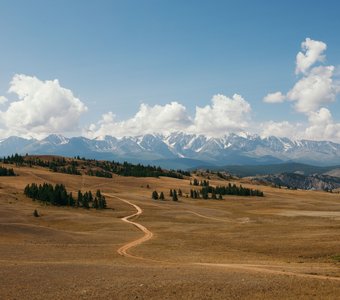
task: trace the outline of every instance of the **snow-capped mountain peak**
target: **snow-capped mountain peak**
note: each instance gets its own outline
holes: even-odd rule
[[[69,139],[63,136],[64,135],[56,134],[51,134],[42,140],[41,142],[45,143],[49,143],[55,145],[63,145],[69,143]]]
[[[168,135],[146,134],[141,136],[116,138],[112,136],[99,137],[91,140],[83,137],[67,138],[59,134],[53,134],[39,141],[32,139],[31,140],[15,137],[2,140],[0,144],[0,156],[16,153],[28,154],[42,153],[72,156],[81,155],[93,158],[102,158],[139,161],[144,161],[183,159],[183,158],[217,165],[230,164],[245,164],[263,162],[297,161],[318,164],[340,164],[340,144],[327,141],[294,140],[274,136],[264,137],[247,133],[229,133],[222,137],[217,138],[194,134],[188,134],[181,132],[176,132]]]

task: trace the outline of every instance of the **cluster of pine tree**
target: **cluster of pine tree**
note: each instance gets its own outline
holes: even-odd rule
[[[13,169],[11,168],[0,167],[0,176],[16,176],[16,174],[15,174]]]
[[[33,200],[37,200],[54,205],[63,206],[75,206],[75,201],[71,193],[67,193],[66,187],[62,184],[57,184],[54,186],[45,182],[43,185],[38,185],[34,183],[30,184],[32,185],[27,185],[24,190],[24,194],[28,197],[32,198]]]
[[[77,204],[85,208],[90,208],[90,207],[98,209],[105,209],[107,206],[105,196],[102,195],[100,191],[98,189],[94,198],[91,192],[92,191],[86,192],[83,195],[81,191],[78,191]]]
[[[104,170],[94,170],[90,169],[87,173],[87,175],[92,176],[108,178],[112,178],[112,173],[109,172]]]
[[[72,166],[62,167],[55,167],[49,168],[54,172],[63,173],[73,175],[81,175],[80,171],[78,171],[78,170],[75,166],[71,165]]]
[[[59,158],[55,159],[53,158],[51,162],[48,162],[48,165],[49,169],[55,172],[68,174],[75,175],[81,175],[80,171],[77,169],[78,165],[78,162],[75,160],[71,160],[68,164],[64,158]]]
[[[209,199],[209,193],[208,193],[206,188],[202,188],[201,191],[197,190],[190,189],[190,198],[194,199],[198,199],[202,198],[205,199]],[[213,190],[211,194],[211,199],[217,199],[222,200],[223,198],[221,194],[216,194],[215,190],[214,192]]]
[[[152,192],[152,199],[155,200],[159,200],[157,199],[161,200],[165,200],[165,197],[163,192],[158,193],[156,190]]]
[[[205,196],[210,194],[214,195],[213,194],[217,195],[218,194],[223,195],[227,195],[248,196],[254,196],[263,197],[264,195],[265,194],[261,191],[256,189],[252,189],[241,186],[243,185],[237,186],[234,183],[233,186],[230,182],[227,186],[216,186],[218,187],[206,186],[202,187],[201,192],[201,194]]]
[[[210,185],[209,180],[203,180],[199,181],[199,180],[195,178],[193,181],[190,181],[190,185],[199,186],[208,186]]]
[[[121,163],[113,161],[112,162],[108,161],[87,160],[83,158],[85,165],[91,166],[89,165],[94,165],[108,172],[111,172],[118,175],[123,176],[146,177],[157,177],[162,176],[183,179],[183,176],[190,176],[190,172],[180,170],[174,171],[176,170],[164,170],[159,167],[149,165],[145,166],[141,164],[132,164],[127,162]]]
[[[183,179],[183,175],[180,173],[173,170],[167,171],[169,170],[163,170],[159,167],[149,165],[145,166],[141,164],[136,165],[125,162],[123,164],[117,163],[115,165],[111,170],[112,172],[122,176],[146,177],[157,177],[162,176],[176,178]]]
[[[56,157],[58,158],[53,157],[52,160],[45,160],[41,159],[38,157],[26,157],[24,161],[25,164],[31,166],[36,166],[47,167],[56,172],[58,172],[58,169],[67,165],[65,158],[61,157]]]
[[[68,174],[75,175],[81,175],[81,174],[77,168],[78,164],[76,160],[72,160],[68,162],[63,157],[57,158],[53,157],[51,161],[42,160],[42,159],[36,157],[32,157],[28,159],[25,159],[25,164],[31,166],[35,165],[36,166],[46,167],[50,169],[51,171],[55,172]]]
[[[23,165],[24,161],[24,160],[23,156],[19,155],[16,153],[17,154],[6,157],[2,157],[4,158],[0,161],[6,164],[14,164],[18,166],[19,166]]]
[[[54,186],[51,184],[46,183],[38,185],[34,183],[30,184],[32,185],[27,185],[24,190],[24,194],[28,197],[34,200],[38,200],[42,202],[58,206],[67,206],[88,208],[92,207],[98,209],[102,209],[106,208],[106,201],[104,196],[102,196],[100,190],[97,190],[95,198],[90,191],[83,194],[80,190],[78,193],[78,197],[76,198],[73,197],[72,193],[68,193],[64,185],[62,184],[57,184]]]
[[[171,189],[170,188],[169,195],[172,199],[174,201],[178,201],[178,197],[180,196],[181,198],[183,194],[181,190],[182,189],[178,189],[178,191],[175,190],[177,189]]]
[[[182,196],[182,192],[180,188],[178,191],[174,189],[170,189],[169,194],[170,198],[174,201],[178,201],[178,197],[181,196]],[[155,200],[165,200],[165,197],[163,192],[158,193],[156,190],[154,192],[153,190],[151,197]]]

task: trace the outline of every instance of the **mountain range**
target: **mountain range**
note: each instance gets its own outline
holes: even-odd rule
[[[294,140],[272,136],[263,138],[259,136],[245,133],[231,133],[219,138],[215,138],[199,135],[178,132],[167,135],[147,134],[141,136],[116,138],[112,136],[106,136],[93,139],[82,137],[75,137],[69,138],[61,135],[53,134],[41,140],[24,138],[13,136],[0,141],[0,156],[6,156],[14,153],[25,154],[48,154],[68,156],[83,156],[87,158],[91,158],[145,163],[157,165],[168,168],[220,167],[227,165],[258,165],[277,164],[285,162],[295,162],[311,164],[320,166],[340,164],[340,144],[328,141]]]

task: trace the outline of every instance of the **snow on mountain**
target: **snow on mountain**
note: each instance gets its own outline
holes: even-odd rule
[[[99,137],[91,140],[84,137],[67,138],[61,135],[52,134],[40,141],[33,139],[25,139],[17,137],[12,137],[2,140],[0,144],[0,156],[9,155],[14,153],[47,154],[55,154],[71,156],[82,155],[93,158],[120,159],[139,161],[186,159],[203,161],[212,163],[216,165],[231,164],[245,164],[261,162],[288,161],[295,161],[318,164],[340,164],[340,144],[326,141],[293,140],[273,136],[262,138],[260,136],[247,133],[231,133],[219,138],[213,138],[202,135],[188,134],[181,132],[176,132],[168,135],[146,134],[141,136],[116,138],[111,136]]]
[[[52,134],[48,136],[45,139],[41,140],[41,143],[49,143],[53,145],[63,145],[69,143],[69,139],[59,134]]]

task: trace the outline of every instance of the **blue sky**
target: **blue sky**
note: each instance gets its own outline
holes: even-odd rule
[[[323,107],[331,112],[334,132],[340,120],[339,99],[322,103],[310,113],[296,111],[293,99],[277,104],[264,103],[263,98],[269,93],[279,91],[286,94],[300,78],[295,72],[297,52],[301,51],[301,43],[307,38],[325,43],[328,47],[324,52],[325,58],[321,64],[334,66],[334,82],[340,65],[340,40],[338,32],[340,25],[340,1],[334,1],[179,1],[62,1],[20,1],[12,0],[0,2],[0,94],[9,100],[0,107],[2,114],[2,134],[42,135],[56,131],[67,134],[81,134],[91,123],[94,133],[109,133],[117,129],[133,134],[129,120],[134,118],[142,103],[147,104],[146,114],[159,112],[162,108],[151,110],[155,105],[164,106],[174,101],[183,106],[191,122],[197,117],[196,106],[203,108],[212,104],[211,100],[214,95],[221,94],[231,99],[235,93],[241,95],[252,108],[245,113],[250,115],[247,125],[241,128],[248,130],[262,126],[266,122],[288,122],[304,131],[310,126],[311,113],[316,113]],[[71,90],[74,97],[79,99],[84,106],[79,108],[76,122],[63,122],[70,125],[70,130],[64,126],[54,126],[51,118],[34,122],[34,115],[25,122],[15,128],[8,118],[22,117],[15,104],[9,111],[12,102],[25,101],[18,98],[20,87],[16,86],[11,94],[7,92],[16,73],[35,77],[43,82],[58,79],[60,87]],[[47,100],[35,99],[36,93],[28,101],[44,102],[58,101],[56,96],[46,93]],[[117,124],[99,132],[104,122]],[[226,131],[236,129],[227,122],[225,128],[219,128]],[[191,125],[185,116],[183,124],[176,129]],[[340,137],[332,133],[328,138],[336,141]],[[316,140],[323,136],[319,129]],[[102,115],[113,112],[104,119]],[[44,122],[51,124],[44,128]],[[207,132],[213,135],[213,128]]]

